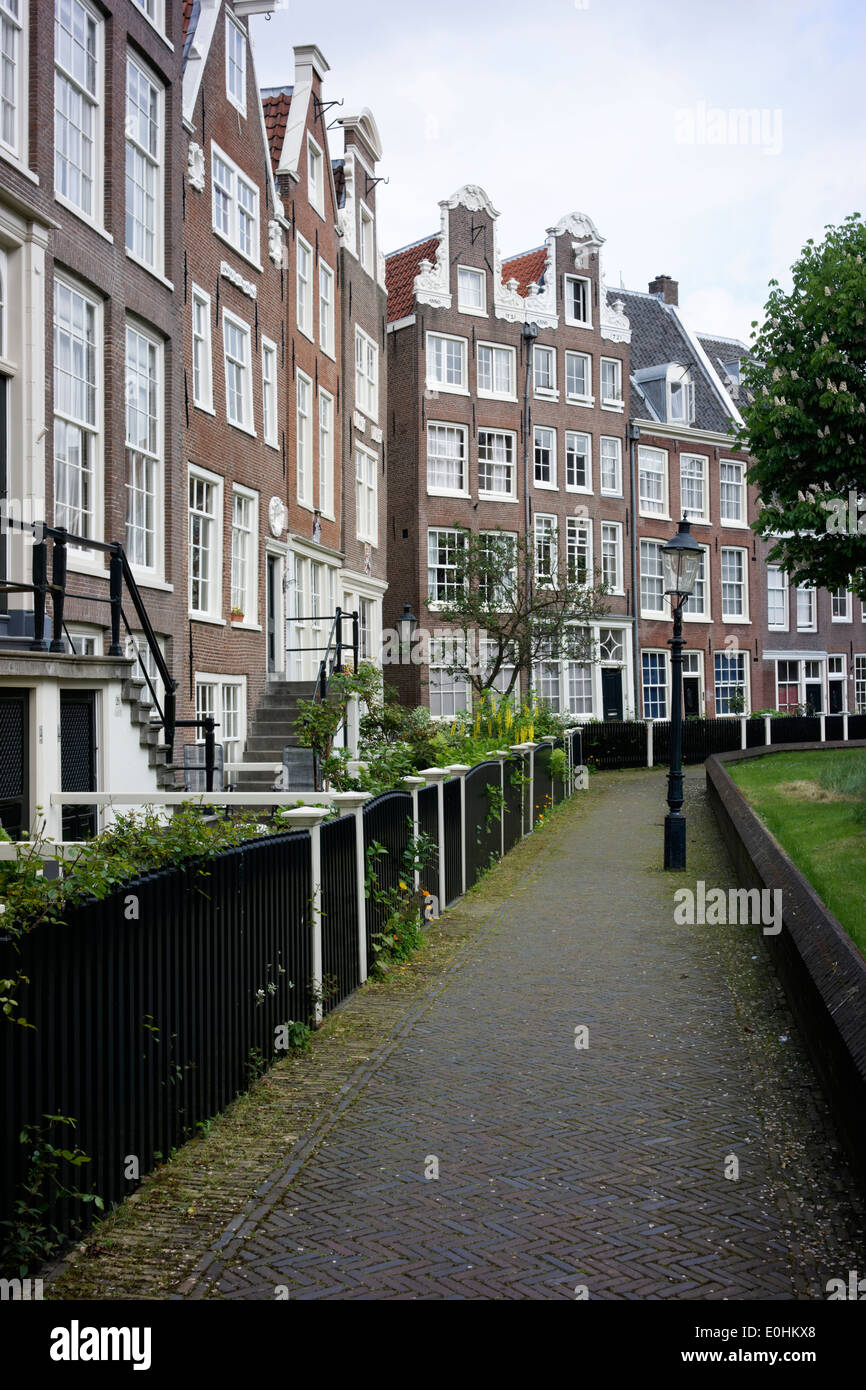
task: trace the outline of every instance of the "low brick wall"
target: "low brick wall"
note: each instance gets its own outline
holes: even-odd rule
[[[781,933],[764,937],[830,1103],[860,1183],[866,1191],[866,958],[759,818],[728,773],[727,765],[747,758],[837,748],[866,747],[866,742],[780,745],[714,755],[706,763],[708,797],[744,886],[783,890],[783,925]]]

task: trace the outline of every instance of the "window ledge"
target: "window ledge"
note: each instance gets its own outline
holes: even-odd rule
[[[63,195],[55,191],[54,196],[56,202],[94,232],[110,244],[114,245],[114,236],[86,214]]]
[[[545,483],[534,479],[534,485],[537,489],[555,492],[559,491],[558,485],[554,483]]]
[[[129,260],[143,269],[161,284],[168,288],[170,291],[174,292],[174,284],[165,275],[155,269],[126,247],[126,255]]]
[[[654,522],[671,522],[671,517],[667,512],[663,513],[659,512],[648,512],[639,508],[639,517]]]
[[[215,417],[216,413],[212,405],[208,406],[193,401],[193,408]]]
[[[516,403],[518,398],[514,393],[499,393],[483,390],[479,388],[476,393],[479,399]],[[492,427],[482,426],[479,428],[494,428]],[[513,433],[513,431],[503,431]]]
[[[428,483],[427,490],[428,496],[442,496],[446,497],[467,499],[471,500],[471,495],[469,491],[431,487]]]
[[[225,619],[201,613],[192,610],[188,610],[188,617],[193,621],[200,623],[217,626],[226,626],[228,625]]]
[[[170,593],[174,593],[174,585],[154,576],[148,576],[137,572],[133,566],[132,573],[139,588],[145,588]]]
[[[533,394],[535,398],[540,399],[554,401],[558,401],[560,397],[559,391],[545,388],[533,388]]]
[[[510,494],[499,494],[486,492],[479,490],[478,496],[480,500],[496,502],[502,502],[510,504],[517,504],[519,500],[517,497]],[[468,496],[470,494],[460,494]]]
[[[467,388],[450,385],[446,385],[428,380],[426,383],[426,388],[427,392],[437,396],[444,394],[451,394],[469,397],[471,393]]]
[[[252,427],[240,424],[227,418],[227,423],[230,427],[239,431],[253,438],[258,438],[256,430]]]
[[[618,402],[601,400],[601,409],[622,414],[624,410],[624,402],[622,401]]]
[[[29,168],[22,158],[7,148],[0,147],[0,155],[9,165],[13,167],[23,176],[33,183],[34,185],[39,186],[40,182],[38,175]]]
[[[621,488],[615,491],[602,488],[599,495],[606,498],[610,498],[623,499],[623,493]],[[640,513],[641,517],[644,513]]]
[[[566,402],[569,404],[590,408],[595,405],[595,396],[577,396],[566,393]]]
[[[489,312],[486,308],[484,309],[460,305],[458,301],[458,312],[476,317],[489,318]]]
[[[567,493],[588,496],[594,496],[592,486],[584,486],[570,485],[566,483],[565,490]]]
[[[590,331],[594,328],[592,322],[575,320],[566,315],[564,320],[565,326],[574,327],[585,329]]]
[[[245,631],[260,633],[262,629],[261,625],[257,623],[244,621],[243,622],[232,620],[230,626],[234,629]]]
[[[239,256],[248,264],[252,266],[259,274],[263,273],[263,266],[257,261],[248,255],[222,232],[212,224],[212,230],[214,235]],[[241,170],[242,175],[245,172]]]
[[[308,330],[299,324],[296,323],[297,331],[315,346],[315,338],[312,332]]]

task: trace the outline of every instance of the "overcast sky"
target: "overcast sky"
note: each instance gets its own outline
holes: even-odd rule
[[[521,0],[365,0],[326,0],[318,6],[283,0],[273,18],[251,20],[261,86],[292,82],[294,44],[316,42],[330,65],[324,98],[346,101],[331,117],[370,106],[382,134],[384,186],[379,189],[380,244],[388,252],[439,229],[438,202],[466,183],[482,184],[499,211],[499,242],[504,256],[540,245],[547,229],[569,210],[588,213],[606,239],[603,264],[608,285],[645,290],[651,277],[663,272],[679,280],[681,302],[694,328],[747,338],[762,309],[771,277],[788,284],[788,268],[806,239],[862,207],[866,160],[866,7],[861,0]],[[342,153],[340,128],[330,132],[332,158]],[[759,116],[739,122],[731,110],[755,111]]]

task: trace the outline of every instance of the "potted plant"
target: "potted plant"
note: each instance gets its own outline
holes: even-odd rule
[[[244,619],[244,612],[242,608],[236,605],[231,608],[231,622],[242,622]]]

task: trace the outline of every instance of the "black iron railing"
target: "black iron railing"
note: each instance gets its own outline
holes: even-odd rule
[[[103,542],[75,534],[62,527],[53,527],[41,522],[30,523],[4,517],[4,526],[33,534],[32,580],[26,583],[0,578],[0,593],[31,592],[34,599],[34,633],[29,645],[32,650],[66,655],[68,635],[65,624],[67,599],[75,599],[108,605],[110,612],[110,640],[107,655],[120,658],[125,655],[121,640],[121,625],[131,639],[132,631],[123,608],[124,590],[134,611],[163,690],[162,702],[134,637],[133,647],[150,694],[168,753],[168,762],[172,761],[176,729],[188,727],[204,730],[206,789],[213,790],[216,722],[211,715],[183,721],[176,718],[177,681],[172,677],[124,548],[120,542]],[[109,597],[78,592],[68,588],[68,546],[104,553],[109,557]],[[46,635],[48,599],[51,603],[50,640]],[[51,570],[49,579],[48,540],[52,541]]]

